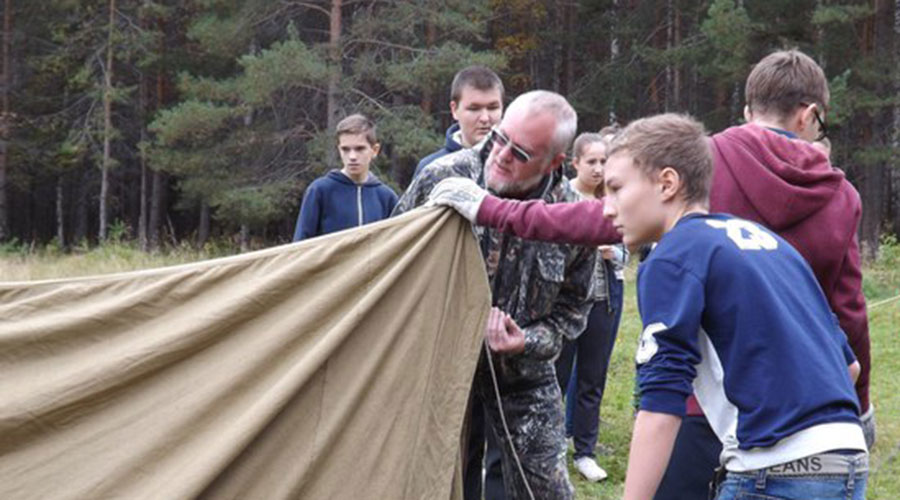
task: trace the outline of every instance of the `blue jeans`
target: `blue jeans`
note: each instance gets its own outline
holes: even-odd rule
[[[719,489],[715,500],[864,500],[868,473],[864,472],[847,473],[839,475],[776,476],[769,475],[763,470],[743,474],[729,473]]]
[[[614,346],[622,310],[623,296],[623,283],[615,278],[612,264],[604,260],[609,280],[609,299],[595,303],[590,312],[586,328],[574,342],[566,342],[556,363],[558,381],[561,389],[566,395],[566,436],[573,436],[575,448],[574,458],[593,457],[597,438],[600,407],[605,387],[608,367]]]

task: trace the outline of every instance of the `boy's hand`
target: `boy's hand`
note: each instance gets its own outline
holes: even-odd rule
[[[854,361],[852,364],[848,365],[848,369],[849,375],[851,380],[854,385],[858,379],[861,372],[861,366],[858,361]]]
[[[606,260],[615,260],[616,256],[613,247],[609,245],[603,245],[598,247],[601,253],[602,258]]]
[[[818,141],[813,142],[812,145],[824,153],[826,157],[830,158],[831,154],[831,141],[826,137]]]
[[[489,193],[470,179],[459,177],[451,177],[441,181],[434,187],[429,195],[429,205],[451,206],[470,222],[475,223],[481,203]]]
[[[487,326],[485,332],[486,339],[491,350],[497,353],[504,354],[517,354],[523,352],[525,347],[525,339],[524,334],[511,317],[497,307],[493,307],[490,313]]]

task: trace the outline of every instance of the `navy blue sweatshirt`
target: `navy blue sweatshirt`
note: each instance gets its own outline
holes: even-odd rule
[[[423,168],[435,160],[451,153],[458,151],[463,148],[462,144],[458,143],[453,137],[460,129],[459,123],[455,123],[447,129],[445,139],[445,146],[422,159],[417,166],[413,178],[418,175]]]
[[[684,216],[662,239],[638,271],[638,307],[645,327],[636,358],[643,410],[678,415],[685,414],[685,398],[694,391],[712,427],[724,445],[721,458],[728,471],[756,470],[834,449],[866,449],[858,417],[858,401],[846,368],[855,358],[806,260],[786,241],[757,224],[725,214]]]
[[[338,170],[332,170],[326,175],[315,180],[307,187],[302,203],[295,230],[293,242],[354,227],[388,218],[397,202],[398,198],[395,192],[370,173],[366,181],[359,185]]]

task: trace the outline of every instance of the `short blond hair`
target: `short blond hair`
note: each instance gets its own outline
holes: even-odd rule
[[[799,105],[819,104],[824,112],[829,102],[830,96],[827,80],[821,67],[809,56],[796,49],[773,52],[755,65],[747,79],[745,89],[746,104],[752,112],[774,115],[782,119],[788,118]]]
[[[687,115],[667,113],[633,121],[613,139],[609,147],[608,156],[625,152],[633,158],[634,165],[649,176],[667,167],[673,168],[681,177],[683,185],[682,190],[685,202],[708,204],[709,193],[713,169],[713,160],[704,125]]]
[[[372,121],[362,114],[353,114],[343,118],[336,126],[335,135],[338,139],[341,135],[348,134],[364,134],[368,143],[373,147],[377,142],[376,125]]]

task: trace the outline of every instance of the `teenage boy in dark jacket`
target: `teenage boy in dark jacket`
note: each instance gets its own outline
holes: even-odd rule
[[[375,124],[363,115],[355,114],[344,118],[336,127],[339,154],[344,167],[340,170],[334,170],[312,182],[306,190],[297,221],[293,242],[354,227],[384,219],[389,217],[398,199],[396,194],[369,171],[371,162],[378,154],[380,146],[377,140]]]
[[[424,167],[436,159],[464,148],[471,148],[481,142],[495,125],[499,123],[503,112],[504,87],[498,75],[490,69],[482,66],[470,66],[458,72],[452,81],[450,107],[451,113],[456,122],[446,131],[445,146],[422,159],[417,165],[414,176],[418,175]]]

